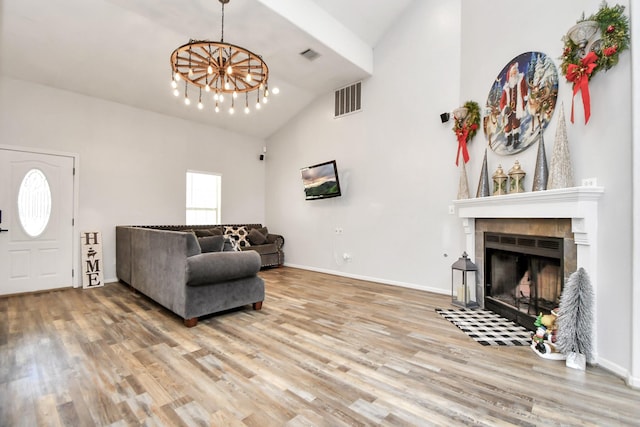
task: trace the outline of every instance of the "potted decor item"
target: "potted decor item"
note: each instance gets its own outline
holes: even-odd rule
[[[567,356],[566,366],[574,369],[585,370],[586,362],[591,362],[593,357],[592,352],[593,305],[594,295],[589,277],[584,268],[580,268],[570,276],[564,289],[560,301],[557,322],[558,329],[557,340],[557,348]]]

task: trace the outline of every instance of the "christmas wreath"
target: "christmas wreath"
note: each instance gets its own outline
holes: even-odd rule
[[[456,157],[456,166],[458,166],[459,162],[460,153],[462,153],[464,162],[467,163],[469,159],[467,144],[476,134],[479,127],[480,119],[480,109],[478,103],[471,101],[467,101],[461,108],[461,110],[466,111],[466,114],[457,114],[454,110],[454,125],[453,130],[456,135],[458,142],[458,149]]]
[[[561,71],[568,81],[573,83],[573,97],[581,90],[585,112],[585,124],[590,118],[590,103],[588,81],[601,70],[608,70],[618,63],[620,53],[629,48],[630,39],[629,30],[629,19],[624,13],[625,6],[617,5],[610,7],[604,1],[597,13],[585,19],[584,14],[577,24],[585,23],[589,21],[597,23],[601,38],[591,45],[589,52],[585,52],[585,43],[579,44],[566,34],[563,38],[564,48],[562,56]],[[571,122],[574,122],[573,111],[573,99],[572,102]]]

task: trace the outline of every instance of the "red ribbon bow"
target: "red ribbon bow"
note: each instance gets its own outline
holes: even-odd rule
[[[589,52],[581,61],[580,65],[573,64],[569,64],[567,68],[567,72],[566,76],[567,80],[573,83],[573,91],[571,115],[571,122],[574,123],[574,98],[578,91],[582,91],[583,106],[585,113],[585,124],[587,123],[590,117],[590,97],[588,84],[590,76],[597,65],[598,56],[593,52]]]
[[[469,160],[469,155],[467,147],[467,138],[470,130],[467,126],[463,126],[462,128],[455,131],[458,141],[458,149],[456,159],[456,167],[459,163],[460,152],[462,151],[463,159],[466,164]]]

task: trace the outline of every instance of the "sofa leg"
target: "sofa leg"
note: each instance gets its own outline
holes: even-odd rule
[[[256,310],[261,310],[263,301],[258,301],[260,302],[253,303],[253,309]]]
[[[189,328],[194,327],[196,326],[198,322],[198,318],[196,317],[188,319],[184,319],[184,325]]]

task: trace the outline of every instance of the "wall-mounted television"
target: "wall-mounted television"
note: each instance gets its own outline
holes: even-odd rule
[[[341,196],[341,190],[339,181],[337,168],[335,159],[326,162],[307,167],[301,169],[301,174],[303,182],[305,195],[305,200],[313,200],[329,198]]]

